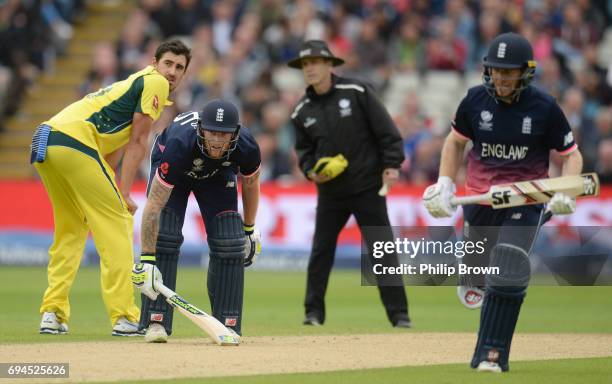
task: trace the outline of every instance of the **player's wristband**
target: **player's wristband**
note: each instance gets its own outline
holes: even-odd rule
[[[249,235],[253,233],[255,228],[255,224],[251,225],[244,224],[243,227],[244,230],[246,235]]]
[[[140,262],[143,263],[151,264],[155,265],[156,263],[156,257],[154,253],[152,253],[142,252],[140,256]]]

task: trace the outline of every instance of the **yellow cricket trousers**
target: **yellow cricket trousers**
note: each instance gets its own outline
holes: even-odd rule
[[[41,163],[34,163],[52,204],[55,224],[54,240],[49,252],[48,277],[48,287],[44,294],[40,312],[56,312],[59,322],[68,322],[70,315],[69,293],[81,261],[88,233],[90,230],[100,258],[102,296],[112,325],[122,316],[133,322],[138,322],[139,310],[134,301],[134,289],[131,282],[131,272],[133,261],[133,218],[128,212],[114,180],[114,172],[98,152],[73,138],[60,132],[52,131],[49,137],[46,159]]]

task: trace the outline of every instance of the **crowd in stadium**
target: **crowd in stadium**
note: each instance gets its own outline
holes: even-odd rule
[[[128,16],[119,40],[100,43],[95,47],[90,75],[83,82],[79,91],[83,95],[123,78],[147,65],[157,44],[169,36],[184,36],[193,48],[193,59],[175,98],[174,106],[167,109],[156,128],[161,129],[179,112],[200,109],[206,100],[219,97],[231,100],[241,106],[241,121],[252,130],[262,150],[262,180],[292,181],[304,178],[297,168],[293,147],[293,131],[289,117],[303,91],[301,73],[286,67],[286,61],[295,56],[303,39],[326,39],[334,54],[347,60],[337,72],[369,81],[387,103],[396,103],[400,108],[390,109],[404,139],[406,158],[402,171],[403,179],[422,186],[431,183],[437,175],[438,160],[443,138],[450,128],[449,120],[436,118],[437,111],[417,91],[403,92],[400,100],[391,100],[390,88],[402,76],[422,77],[452,72],[462,79],[479,78],[482,58],[490,40],[501,32],[516,31],[530,39],[538,65],[535,84],[557,98],[571,125],[585,159],[585,171],[597,170],[603,182],[612,182],[612,2],[604,0],[387,0],[315,0],[214,1],[210,0],[140,0],[137,8]],[[14,113],[19,96],[40,70],[47,68],[54,52],[61,52],[72,33],[71,23],[83,12],[83,0],[21,1],[0,2],[0,105],[5,106],[4,114]],[[439,107],[454,110],[470,82],[466,84],[452,105]],[[444,86],[433,91],[445,94]]]
[[[73,24],[83,19],[85,15],[85,0],[2,0],[0,4],[0,58],[0,128],[4,117],[14,114],[17,110],[27,88],[35,82],[41,72],[52,70],[56,57],[64,53],[68,43],[73,35]]]

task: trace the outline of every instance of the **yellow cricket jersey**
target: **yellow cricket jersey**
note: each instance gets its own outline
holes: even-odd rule
[[[113,152],[127,143],[130,136],[133,114],[137,112],[149,115],[154,121],[159,118],[165,106],[173,104],[168,100],[169,90],[169,83],[153,66],[149,66],[144,69],[131,75],[125,80],[117,82],[96,92],[89,94],[65,108],[45,123],[51,126],[55,130],[60,131],[76,139],[86,145],[96,149],[103,155]]]

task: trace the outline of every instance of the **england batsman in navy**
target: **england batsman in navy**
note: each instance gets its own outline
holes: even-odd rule
[[[177,116],[171,125],[156,138],[151,156],[151,170],[148,189],[148,199],[143,214],[141,228],[141,264],[135,265],[133,273],[134,281],[139,283],[143,296],[139,329],[146,330],[145,338],[146,342],[166,342],[167,335],[171,334],[173,310],[154,288],[154,281],[163,279],[165,286],[175,290],[179,250],[183,240],[182,231],[189,194],[194,194],[205,223],[210,254],[207,285],[213,316],[240,335],[244,281],[244,267],[251,265],[261,250],[258,232],[254,227],[259,198],[259,182],[260,150],[249,130],[240,125],[238,110],[232,103],[216,99],[206,104],[201,112],[188,112]],[[237,191],[236,182],[238,173],[242,176],[242,197],[244,212],[244,222],[237,211]]]
[[[442,151],[438,182],[426,189],[423,198],[425,206],[433,217],[450,217],[456,209],[450,201],[455,191],[454,181],[463,158],[464,148],[470,140],[473,145],[467,156],[467,190],[474,194],[486,193],[491,185],[548,177],[549,154],[552,149],[563,156],[562,175],[578,175],[582,168],[582,157],[573,138],[569,124],[556,101],[549,95],[531,85],[536,65],[530,43],[523,37],[514,33],[504,33],[494,39],[483,62],[484,69],[483,78],[484,84],[470,89],[458,107],[451,132],[447,137]],[[529,254],[539,227],[550,214],[569,214],[575,211],[575,199],[561,193],[556,193],[545,208],[542,204],[495,210],[486,205],[464,206],[464,230],[467,240],[481,240],[486,237],[487,261],[491,266],[500,268],[498,275],[491,274],[484,277],[482,286],[458,286],[458,294],[463,304],[470,308],[482,307],[476,348],[470,366],[481,371],[501,372],[509,369],[509,354],[513,334],[530,276]]]

